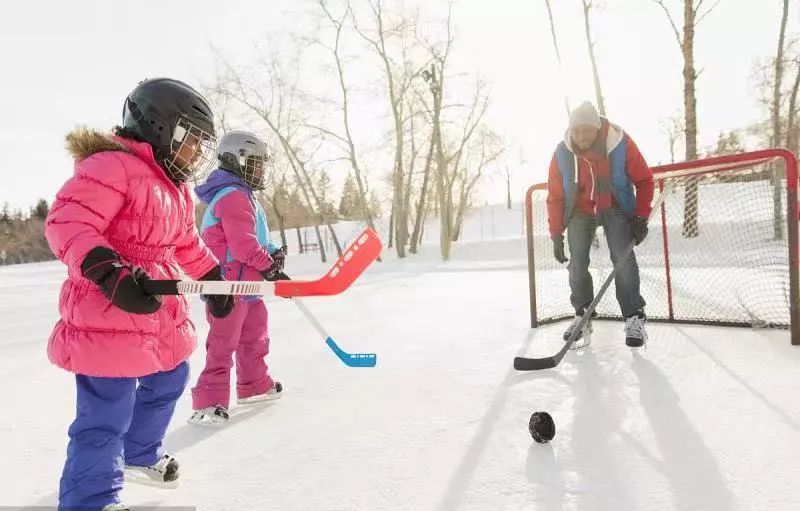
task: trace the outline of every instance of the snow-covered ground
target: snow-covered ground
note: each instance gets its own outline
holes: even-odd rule
[[[450,263],[438,262],[436,245],[427,242],[421,255],[401,262],[387,252],[386,261],[372,266],[355,286],[340,296],[308,299],[307,304],[346,351],[377,352],[377,368],[345,368],[291,302],[270,297],[271,372],[287,386],[284,398],[268,406],[237,410],[226,429],[210,430],[186,425],[191,403],[188,393],[182,398],[165,442],[183,464],[180,488],[163,490],[129,484],[122,495],[131,506],[196,506],[198,510],[274,509],[279,510],[524,510],[794,510],[800,502],[800,347],[789,346],[788,332],[651,324],[649,347],[633,355],[625,346],[619,322],[597,322],[591,348],[567,355],[560,367],[545,372],[517,373],[510,364],[516,354],[549,355],[559,350],[564,323],[529,329],[527,263],[519,223],[496,232],[495,239],[460,243]],[[73,376],[50,365],[45,354],[47,337],[56,319],[57,291],[65,272],[59,262],[0,268],[0,381],[4,418],[0,423],[1,506],[54,506],[67,441],[66,432],[75,412]],[[527,430],[528,419],[535,410],[549,410],[556,422],[556,438],[548,445],[534,444]],[[319,274],[323,269],[314,254],[290,257],[287,268],[299,276]],[[194,381],[203,364],[206,327],[198,301],[193,304],[201,342],[191,361]],[[518,210],[506,213],[510,223],[523,221]]]

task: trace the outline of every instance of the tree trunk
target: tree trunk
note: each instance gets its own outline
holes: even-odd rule
[[[303,240],[301,236],[300,228],[296,226],[296,230],[298,241],[299,253],[302,254],[305,252],[304,247]]]
[[[797,102],[798,90],[800,87],[800,59],[796,59],[795,64],[797,67],[795,78],[790,98],[788,117],[786,140],[786,145],[789,150],[795,154],[798,152],[798,139],[796,131],[795,123],[797,112]]]
[[[450,251],[452,240],[451,228],[452,224],[450,207],[451,203],[447,175],[447,163],[445,158],[442,140],[440,121],[440,116],[442,104],[443,78],[440,73],[434,80],[433,90],[434,102],[434,117],[433,121],[434,137],[436,148],[437,172],[436,186],[438,198],[440,221],[440,250],[443,261],[448,261],[450,257]]]
[[[279,210],[277,206],[278,197],[279,193],[275,192],[272,197],[272,208],[275,214],[277,220],[282,243],[285,247],[287,244],[285,229],[285,217]]]
[[[334,19],[327,10],[328,9],[323,2],[322,6],[329,18],[336,28],[337,32],[335,46],[333,54],[336,62],[340,88],[342,95],[342,106],[343,120],[348,148],[348,154],[354,174],[360,198],[362,212],[369,228],[376,231],[374,221],[368,203],[367,190],[362,178],[361,171],[356,154],[356,151],[350,127],[349,110],[349,101],[348,90],[345,82],[344,69],[339,52],[339,47],[342,28],[342,24]],[[336,245],[338,246],[338,240],[334,237]]]
[[[591,8],[591,1],[583,0],[585,33],[592,70],[598,110],[601,115],[605,116],[606,114],[604,99],[602,92],[598,69],[594,51],[594,45],[591,38],[590,21],[589,16]]]
[[[465,214],[467,200],[465,196],[465,186],[462,182],[461,190],[459,196],[459,203],[455,220],[452,238],[453,243],[459,240]]]
[[[684,82],[685,141],[687,161],[697,159],[697,128],[695,82],[697,77],[694,65],[695,10],[693,0],[684,0],[684,20],[682,49],[684,60],[683,76]],[[689,238],[699,236],[698,217],[698,186],[696,178],[687,183],[685,194],[683,236]]]
[[[431,166],[434,150],[434,138],[431,136],[429,151],[427,156],[422,185],[421,188],[419,202],[417,206],[415,221],[410,243],[410,251],[413,255],[417,253],[417,248],[420,242],[424,217],[424,213],[426,206],[426,199],[428,192],[428,186]]]
[[[783,11],[779,33],[777,53],[775,61],[773,93],[771,111],[772,133],[772,147],[777,146],[781,144],[780,121],[781,88],[783,73],[784,49],[785,37],[789,6],[789,0],[783,0]]]
[[[549,0],[545,0],[548,13],[553,43],[561,76],[561,82],[564,83],[563,74],[563,67],[556,34],[554,22],[550,2]],[[570,107],[568,97],[565,90],[564,100],[567,117],[570,115]]]
[[[454,221],[454,226],[452,236],[452,241],[455,242],[459,241],[461,230],[463,218],[459,215],[458,214],[455,223]]]
[[[670,159],[671,157],[670,163],[675,163],[675,150],[676,140],[674,137],[670,137],[669,141]]]
[[[296,181],[313,215],[315,209],[309,195],[309,189],[317,205],[316,210],[320,225],[324,221],[321,204],[317,196],[309,176],[295,149],[291,144],[287,137],[281,132],[268,116],[262,113],[262,117],[279,140],[296,177]],[[321,259],[322,262],[326,262],[326,255],[322,240],[319,234],[319,228],[315,229],[317,233]],[[341,250],[334,232],[332,232],[336,246],[339,251],[339,255],[341,255]]]
[[[288,246],[285,229],[285,223],[281,220],[279,220],[279,229],[281,240],[283,246]]]
[[[324,251],[325,250],[324,241],[322,235],[319,228],[321,226],[317,225],[314,225],[314,228],[318,242],[318,244],[320,251]]]
[[[775,66],[774,84],[772,106],[772,143],[773,147],[779,146],[781,142],[780,123],[780,110],[781,88],[783,69],[785,36],[789,6],[789,0],[784,0]],[[783,239],[782,189],[782,174],[780,165],[772,164],[773,202],[773,235],[775,240]]]
[[[393,213],[396,249],[399,258],[404,258],[408,241],[407,222],[407,214],[405,210],[403,171],[403,146],[404,142],[402,101],[405,93],[403,82],[398,86],[391,64],[386,45],[386,33],[381,0],[374,4],[370,3],[377,26],[377,39],[371,39],[362,33],[356,25],[356,30],[374,49],[383,62],[387,83],[388,94],[394,122],[395,148],[393,175]]]
[[[322,262],[326,262],[325,250],[322,237],[320,236],[319,225],[323,225],[327,226],[339,256],[342,256],[342,250],[336,234],[331,224],[325,221],[324,216],[323,204],[318,195],[308,172],[294,147],[286,139],[284,146],[290,154],[288,155],[291,161],[293,159],[296,165],[292,164],[299,183],[305,180],[306,186],[301,185],[301,189],[308,203],[310,210],[317,218],[318,222],[315,226],[319,244]],[[279,138],[283,139],[282,135],[279,134]],[[309,199],[309,191],[311,197]],[[313,198],[313,203],[310,199]]]
[[[506,171],[507,197],[507,209],[510,210],[512,209],[511,185],[511,175],[509,171],[508,167],[506,167]]]
[[[394,228],[395,216],[395,202],[393,199],[392,203],[389,220],[389,237],[388,244],[387,248],[392,248],[393,246],[395,230]]]
[[[278,224],[281,240],[282,245],[286,246],[287,244],[285,229],[285,218],[276,212],[276,217]]]
[[[325,225],[331,234],[331,238],[336,249],[336,253],[341,257],[342,253],[342,247],[339,243],[339,239],[330,222],[326,222],[322,202],[319,198],[306,168],[302,161],[300,164],[300,169],[305,177],[308,184],[308,188],[311,192],[311,196],[314,197],[314,201],[317,205],[316,210],[319,224],[314,226],[316,232],[319,239],[320,251],[322,251],[322,239],[320,236],[319,225]],[[312,213],[316,208],[311,207]]]
[[[394,197],[394,223],[396,234],[395,240],[398,257],[402,258],[406,257],[406,248],[408,236],[407,229],[407,215],[405,209],[403,169],[403,138],[401,113],[395,115],[396,149],[394,178],[393,182],[395,190]]]
[[[405,182],[404,199],[403,207],[404,215],[402,219],[403,225],[404,237],[407,244],[410,240],[410,235],[409,222],[411,214],[411,189],[417,155],[417,150],[416,141],[414,135],[414,113],[411,105],[408,105],[408,114],[410,133],[411,157],[408,163],[408,177]]]

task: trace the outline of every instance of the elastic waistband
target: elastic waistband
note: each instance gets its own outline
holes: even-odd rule
[[[109,240],[110,243],[120,256],[127,259],[144,261],[161,262],[169,262],[173,260],[176,248],[174,245],[160,246],[149,246],[130,243],[117,240]]]

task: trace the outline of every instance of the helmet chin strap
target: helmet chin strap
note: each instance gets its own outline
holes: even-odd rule
[[[169,169],[166,163],[171,156],[171,151],[168,146],[165,153],[164,146],[153,142],[160,138],[155,130],[151,127],[149,123],[143,122],[144,116],[138,106],[128,98],[126,98],[126,107],[138,124],[139,128],[143,133],[140,134],[144,139],[153,149],[155,160],[165,173],[170,180],[177,185],[186,180],[174,175]]]

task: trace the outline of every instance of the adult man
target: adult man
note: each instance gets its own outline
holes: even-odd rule
[[[547,198],[549,227],[556,260],[562,264],[568,261],[564,251],[564,231],[566,230],[571,260],[568,265],[571,300],[576,316],[564,334],[564,340],[568,339],[594,297],[592,277],[589,271],[590,247],[597,225],[603,225],[612,261],[616,266],[631,243],[640,244],[647,235],[647,220],[650,214],[654,188],[652,173],[633,140],[618,126],[601,117],[591,102],[585,102],[570,113],[569,127],[563,140],[557,147],[550,165]],[[639,268],[632,251],[620,268],[615,279],[616,295],[625,323],[626,344],[631,347],[640,347],[646,342],[644,300],[640,294]],[[589,344],[588,335],[591,331],[591,320],[578,335],[574,349]]]

